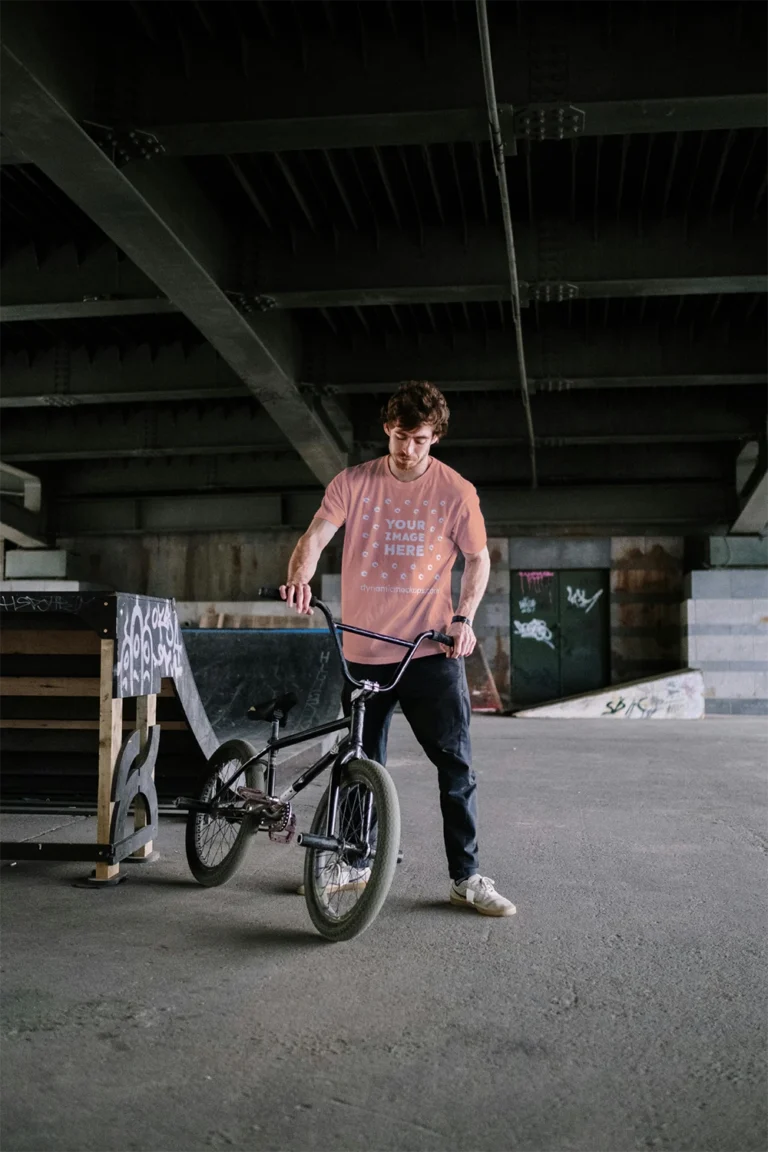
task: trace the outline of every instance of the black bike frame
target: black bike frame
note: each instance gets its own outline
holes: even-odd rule
[[[212,808],[222,794],[254,764],[268,757],[268,774],[267,789],[270,794],[274,783],[274,756],[282,749],[349,728],[349,735],[340,745],[322,756],[293,782],[280,796],[274,798],[279,804],[286,804],[332,765],[327,814],[327,835],[331,838],[338,808],[338,797],[343,767],[349,760],[364,758],[362,739],[366,700],[376,694],[392,691],[398,684],[419,646],[424,640],[440,638],[440,643],[452,639],[432,630],[423,632],[411,641],[350,626],[335,621],[326,605],[313,597],[312,606],[318,608],[325,617],[337,651],[344,679],[353,689],[350,714],[333,721],[283,737],[276,736],[277,724],[273,727],[273,735],[262,749],[242,765],[237,773],[225,782],[205,807]],[[391,643],[408,649],[389,684],[383,686],[374,681],[358,681],[350,674],[338,633],[344,631]],[[366,806],[366,825],[370,824],[369,802]],[[275,590],[265,599],[280,597]]]

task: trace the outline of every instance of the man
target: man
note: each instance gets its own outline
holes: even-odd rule
[[[281,596],[300,613],[310,614],[311,582],[321,554],[338,529],[346,524],[342,566],[342,620],[367,630],[408,638],[433,628],[453,637],[452,649],[429,641],[421,645],[395,693],[373,697],[366,705],[363,744],[366,755],[385,765],[389,724],[397,700],[423,750],[437,768],[446,853],[451,881],[449,899],[452,904],[472,907],[484,915],[511,916],[516,910],[479,871],[475,782],[469,736],[470,702],[463,660],[477,644],[471,623],[487,586],[490,564],[484,523],[475,487],[429,453],[448,429],[449,410],[443,394],[429,382],[410,382],[401,386],[382,411],[389,455],[342,471],[329,484],[320,508],[294,550]],[[388,683],[397,663],[392,645],[347,633],[342,640],[353,677]],[[460,550],[465,560],[457,615],[452,613],[451,570]],[[347,887],[366,883],[367,870]]]

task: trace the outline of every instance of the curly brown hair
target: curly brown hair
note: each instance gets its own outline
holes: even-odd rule
[[[406,431],[410,431],[424,424],[431,424],[437,437],[443,437],[448,429],[450,413],[445,397],[435,385],[427,381],[408,381],[403,383],[391,397],[381,411],[381,419],[386,424],[393,425],[397,424]]]

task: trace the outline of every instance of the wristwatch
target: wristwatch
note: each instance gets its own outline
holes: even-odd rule
[[[472,627],[472,620],[466,616],[460,615],[454,615],[452,618],[451,623],[464,623],[471,627]]]

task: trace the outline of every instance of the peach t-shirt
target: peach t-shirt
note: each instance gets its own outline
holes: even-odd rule
[[[447,630],[452,616],[451,573],[458,551],[469,555],[480,551],[486,546],[486,531],[475,487],[449,467],[433,457],[426,472],[415,481],[403,482],[391,475],[386,456],[342,471],[329,484],[317,515],[338,527],[346,524],[342,569],[342,621],[347,624],[408,639],[428,629]],[[403,648],[345,632],[343,642],[346,658],[359,663],[389,663],[401,660]],[[418,649],[418,657],[443,652],[437,644],[426,640]]]

